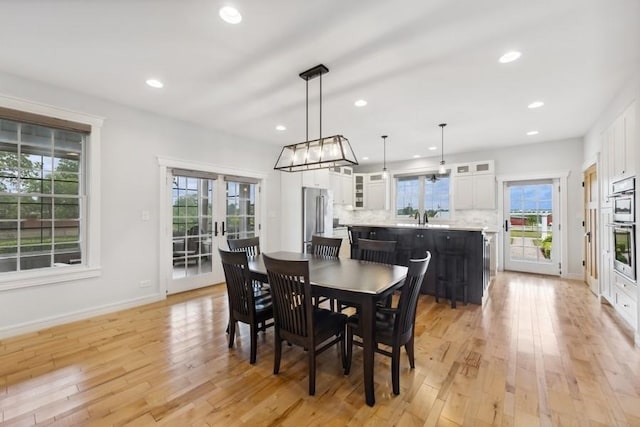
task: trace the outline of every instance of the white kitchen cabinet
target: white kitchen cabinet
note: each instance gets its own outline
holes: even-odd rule
[[[345,205],[353,205],[353,170],[349,167],[335,167],[330,169],[329,179],[330,178],[330,188],[333,192],[334,196],[334,204]]]
[[[374,174],[368,174],[366,178],[365,195],[365,208],[372,210],[382,210],[387,209],[387,180],[382,173],[378,173]]]
[[[329,169],[320,169],[304,171],[302,173],[302,183],[303,187],[311,187],[329,189],[330,187]]]
[[[388,209],[389,190],[388,183],[388,179],[381,173],[359,174],[353,174],[353,187],[354,191],[353,196],[353,203],[354,209],[383,210]]]
[[[614,279],[613,290],[615,294],[613,305],[617,312],[627,321],[634,331],[637,329],[637,285],[634,283],[623,278],[617,274],[614,274]]]
[[[606,299],[613,305],[614,303],[613,280],[613,255],[614,251],[613,244],[613,237],[611,228],[606,225],[612,223],[612,210],[609,208],[605,208],[600,211],[601,225],[600,229],[601,233],[601,263],[599,279],[600,283],[600,296]]]
[[[635,102],[633,102],[619,115],[606,131],[606,142],[609,147],[603,147],[603,151],[606,150],[611,157],[610,162],[611,169],[609,179],[614,180],[633,175],[635,171],[635,146],[637,145],[636,136],[636,123]]]
[[[496,187],[494,167],[494,161],[481,161],[457,165],[453,170],[453,179],[454,185],[453,192],[454,206],[456,210],[483,209],[495,209],[496,199]]]

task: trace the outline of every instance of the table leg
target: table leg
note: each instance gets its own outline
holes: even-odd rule
[[[375,345],[374,330],[375,308],[375,303],[373,298],[366,298],[361,307],[361,328],[363,343],[363,358],[364,378],[365,396],[367,405],[372,406],[375,404],[374,380],[374,361]]]

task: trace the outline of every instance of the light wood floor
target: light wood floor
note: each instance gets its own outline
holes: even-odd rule
[[[271,330],[259,338],[258,364],[250,366],[248,328],[241,326],[234,350],[226,348],[226,297],[224,285],[170,297],[166,301],[0,341],[0,422],[6,426],[51,425],[166,425],[170,426],[301,425],[504,426],[640,426],[640,350],[634,347],[631,333],[608,306],[601,305],[584,284],[530,275],[507,273],[497,276],[486,306],[460,306],[455,311],[427,296],[420,296],[416,329],[416,370],[410,370],[403,353],[400,396],[391,395],[389,359],[376,354],[376,405],[372,409],[364,404],[361,351],[357,347],[350,377],[342,376],[337,353],[331,349],[320,356],[315,397],[307,396],[307,359],[298,347],[285,347],[280,375],[272,375],[273,349]]]

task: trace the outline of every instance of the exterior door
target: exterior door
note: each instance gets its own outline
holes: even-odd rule
[[[219,180],[217,175],[173,170],[170,176],[169,185],[171,207],[172,229],[172,261],[171,277],[168,283],[167,290],[169,294],[175,293],[206,286],[224,281],[223,274],[217,250],[221,240],[219,210]]]
[[[232,177],[213,173],[173,169],[168,176],[167,190],[170,194],[172,227],[172,261],[171,276],[167,282],[167,293],[172,294],[224,282],[224,274],[220,260],[218,248],[228,249],[227,239],[255,237],[260,227],[256,220],[259,195],[258,181],[250,178]]]
[[[561,271],[559,259],[560,250],[559,215],[558,179],[537,180],[504,182],[504,227],[505,231],[504,252],[505,270],[509,270],[552,275],[559,275]]]
[[[598,273],[598,255],[597,251],[598,243],[598,194],[598,187],[596,165],[591,165],[584,173],[584,226],[585,230],[584,241],[584,250],[585,282],[589,285],[592,292],[597,295],[599,294]]]

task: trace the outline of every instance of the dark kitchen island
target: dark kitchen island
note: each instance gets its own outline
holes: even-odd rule
[[[358,258],[358,238],[364,238],[378,240],[392,240],[397,242],[396,264],[408,266],[408,259],[425,257],[426,251],[431,251],[432,258],[429,268],[423,282],[421,290],[423,294],[435,295],[437,275],[438,270],[443,271],[443,260],[438,255],[435,245],[436,236],[446,235],[464,238],[465,257],[467,258],[467,268],[465,275],[468,281],[468,303],[481,304],[485,296],[490,282],[489,267],[489,253],[488,242],[484,227],[471,227],[435,224],[418,225],[414,224],[382,225],[363,225],[353,224],[348,226],[349,236],[351,247],[351,258]],[[462,302],[462,290],[456,299]]]

